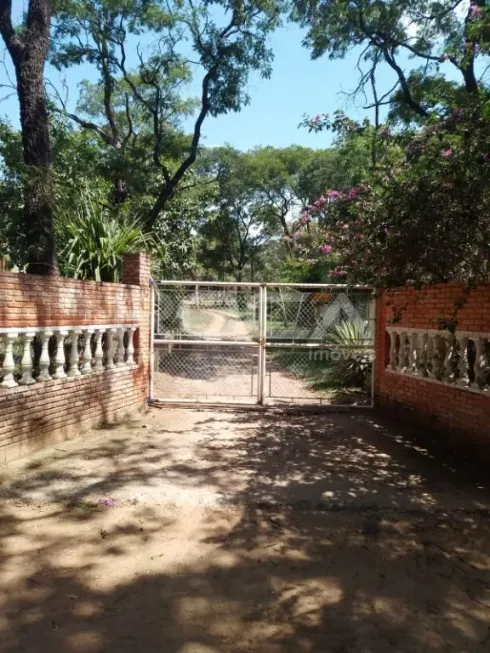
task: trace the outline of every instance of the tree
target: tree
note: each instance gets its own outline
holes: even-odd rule
[[[363,92],[366,86],[372,87],[373,105],[391,104],[394,111],[393,116],[397,117],[396,107],[404,107],[403,120],[425,121],[451,105],[454,109],[455,90],[466,96],[477,96],[483,87],[476,74],[476,59],[486,56],[484,31],[475,28],[484,12],[485,0],[476,0],[470,4],[460,0],[397,0],[391,1],[369,0],[334,0],[327,2],[316,0],[300,0],[294,4],[293,17],[308,29],[304,44],[311,49],[314,58],[327,53],[332,58],[341,58],[354,47],[360,47],[359,70],[363,62],[367,62],[368,70],[362,70],[356,92]],[[388,66],[396,80],[393,88],[379,95],[376,88],[376,70],[381,65]],[[451,67],[458,74],[458,84],[451,83],[444,74],[443,64]],[[411,60],[409,72],[405,71],[407,57]]]
[[[490,273],[490,102],[482,97],[478,100],[454,111],[448,118],[415,133],[390,133],[387,129],[382,130],[383,151],[378,166],[370,171],[362,184],[345,192],[334,189],[313,203],[304,218],[304,226],[312,223],[320,228],[322,243],[308,254],[314,260],[325,258],[335,260],[336,266],[330,278],[351,283],[370,283],[377,286],[417,285],[453,281],[471,284],[489,280]],[[349,140],[364,138],[366,127],[351,122]]]
[[[266,246],[279,236],[281,227],[278,217],[270,207],[263,204],[249,155],[227,147],[214,149],[208,156],[214,160],[217,177],[216,181],[218,190],[214,206],[208,220],[204,221],[200,230],[201,246],[199,257],[202,267],[208,272],[222,278],[231,275],[238,282],[244,280],[246,268],[251,280],[254,275],[254,265],[258,263],[258,258]]]
[[[267,37],[278,23],[282,2],[274,0],[218,0],[195,3],[191,0],[148,0],[115,2],[111,0],[63,0],[58,3],[56,37],[58,45],[52,62],[60,68],[87,62],[95,66],[101,75],[97,88],[88,87],[78,112],[68,116],[83,128],[91,130],[114,151],[121,171],[131,157],[136,157],[147,171],[149,167],[159,175],[159,186],[153,203],[144,216],[146,228],[151,229],[196,160],[200,144],[202,124],[208,115],[216,116],[240,109],[248,100],[246,85],[250,71],[256,70],[265,76],[269,76],[272,53],[267,47]],[[196,104],[181,97],[192,71],[200,71],[200,96]],[[196,106],[197,112],[190,138],[185,138],[180,129],[180,119]],[[125,200],[126,188],[119,178],[116,185],[117,201]],[[145,50],[138,40],[140,34],[155,42],[154,47]],[[136,60],[132,65],[130,51],[137,51]]]
[[[51,0],[29,0],[28,9],[23,24],[16,28],[12,22],[12,0],[0,0],[0,32],[14,65],[20,109],[20,118],[22,133],[24,203],[22,227],[25,237],[27,272],[47,275],[56,272],[56,255],[52,208],[52,160],[44,83],[44,68],[49,48],[50,34]]]

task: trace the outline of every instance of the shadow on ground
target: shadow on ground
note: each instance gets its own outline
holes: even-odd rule
[[[153,412],[141,422],[89,435],[15,464],[3,472],[0,535],[0,649],[10,652],[93,653],[134,653],[160,651],[167,653],[384,653],[388,651],[482,653],[490,647],[490,528],[485,508],[488,497],[484,484],[450,462],[435,458],[429,450],[374,422],[366,415],[337,414],[332,416],[168,410]]]
[[[353,507],[418,509],[423,508],[486,509],[490,507],[488,475],[476,473],[474,466],[465,468],[438,452],[434,453],[422,443],[385,426],[366,413],[295,414],[287,411],[226,411],[171,409],[153,409],[144,419],[109,430],[97,431],[19,462],[0,474],[0,496],[8,500],[67,503],[111,497],[123,501],[144,501],[206,506],[219,505],[291,506],[312,509]]]

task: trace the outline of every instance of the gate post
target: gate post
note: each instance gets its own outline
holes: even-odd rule
[[[258,372],[257,395],[257,402],[260,406],[264,404],[264,388],[266,368],[266,338],[267,328],[266,324],[267,320],[267,288],[265,284],[261,284],[259,288],[259,359]]]
[[[143,399],[147,399],[148,387],[148,382],[150,371],[150,360],[152,348],[151,317],[150,312],[151,297],[150,284],[150,260],[147,254],[139,253],[133,253],[129,254],[125,254],[122,259],[122,283],[140,287],[141,299],[138,324],[138,329],[135,335],[135,355],[138,366],[137,375],[145,379],[145,387]],[[119,308],[124,315],[124,305]]]

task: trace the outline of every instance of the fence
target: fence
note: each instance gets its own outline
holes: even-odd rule
[[[440,284],[421,289],[405,288],[383,293],[378,303],[377,338],[377,358],[379,362],[375,383],[377,406],[410,412],[417,421],[437,428],[449,437],[464,438],[465,443],[486,450],[490,442],[490,284],[484,284],[470,291],[459,284]]]
[[[150,303],[148,260],[143,255],[127,255],[123,262],[123,284],[87,282],[56,277],[50,278],[10,273],[0,273],[0,462],[7,461],[46,445],[69,437],[100,422],[117,421],[142,406],[148,392]]]

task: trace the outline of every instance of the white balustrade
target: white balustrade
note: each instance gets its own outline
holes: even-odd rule
[[[95,329],[85,328],[82,333],[83,333],[83,339],[82,362],[81,373],[84,375],[90,374],[92,371],[92,363],[91,340],[92,335]]]
[[[134,366],[134,334],[138,325],[119,325],[89,326],[50,327],[0,328],[0,392],[21,386],[29,386],[33,384],[62,379],[76,378],[94,373]],[[104,333],[106,345],[104,355],[103,340]],[[69,344],[65,353],[65,342]]]
[[[128,338],[127,353],[127,357],[126,361],[127,365],[134,365],[135,361],[134,360],[134,355],[135,351],[133,337],[134,339],[135,327],[127,327]]]
[[[107,370],[115,368],[114,357],[114,336],[117,330],[113,328],[107,328],[106,331],[106,361],[105,366]]]
[[[55,355],[55,371],[53,375],[53,379],[59,379],[64,378],[67,376],[65,372],[65,361],[64,342],[68,332],[64,329],[58,329],[55,333],[56,354]]]
[[[5,355],[3,363],[3,379],[0,385],[4,388],[12,388],[18,385],[14,378],[15,366],[15,362],[13,354],[13,347],[18,338],[18,333],[14,331],[9,333],[5,334]]]
[[[104,369],[103,360],[104,354],[102,346],[102,337],[105,331],[103,328],[95,329],[95,344],[96,342],[95,351],[95,362],[94,371],[103,371]]]
[[[125,367],[125,359],[124,361],[125,354],[124,341],[124,337],[126,330],[123,326],[116,329],[117,339],[117,351],[116,356],[117,360],[116,363],[116,367]]]
[[[68,371],[67,376],[72,378],[79,377],[81,373],[78,367],[79,361],[78,342],[81,331],[80,329],[71,329],[70,332],[70,351],[69,358]]]
[[[33,332],[27,332],[23,334],[23,354],[21,364],[22,376],[18,383],[21,385],[30,385],[35,383],[35,380],[32,375],[33,359],[31,349],[31,345],[35,335]]]
[[[465,336],[457,336],[457,347],[459,352],[457,366],[456,384],[463,387],[468,387],[470,383],[469,377],[468,346],[469,338]]]
[[[53,331],[49,330],[46,330],[39,333],[39,336],[41,344],[41,353],[39,363],[40,369],[40,373],[37,379],[39,382],[51,380],[51,376],[49,371],[50,365],[49,344],[50,340],[53,335]]]
[[[452,385],[459,388],[490,395],[490,333],[483,333],[463,331],[454,334],[445,330],[419,329],[391,326],[386,329],[390,339],[389,362],[386,369],[390,372],[420,377],[434,382]]]

